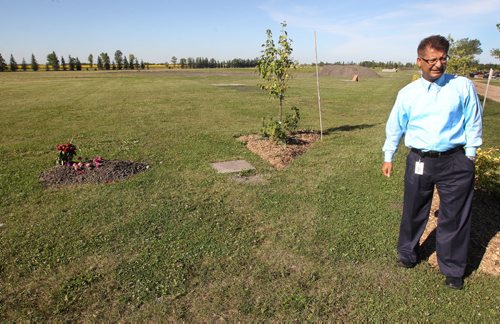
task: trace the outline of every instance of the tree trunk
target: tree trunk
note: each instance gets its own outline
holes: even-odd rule
[[[279,100],[280,100],[279,116],[279,122],[281,125],[282,121],[283,105],[283,99],[281,96]]]

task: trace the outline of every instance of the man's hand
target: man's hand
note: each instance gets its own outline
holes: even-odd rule
[[[392,162],[384,162],[382,166],[381,170],[384,176],[389,177],[390,177],[392,170]]]

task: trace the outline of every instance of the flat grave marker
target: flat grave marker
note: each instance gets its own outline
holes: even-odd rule
[[[256,168],[248,162],[244,160],[231,160],[233,161],[228,161],[211,163],[212,167],[219,173],[233,173],[240,172],[248,170],[253,170]]]

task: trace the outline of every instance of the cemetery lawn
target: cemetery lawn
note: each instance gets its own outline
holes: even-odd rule
[[[259,131],[263,118],[277,117],[279,105],[257,87],[258,78],[254,70],[220,70],[117,72],[36,72],[0,73],[0,321],[219,321],[364,321],[499,322],[500,278],[471,269],[462,292],[443,287],[443,276],[425,261],[409,271],[395,266],[406,150],[403,146],[397,154],[394,175],[385,179],[380,172],[385,123],[398,90],[410,81],[415,71],[382,74],[382,78],[351,81],[325,77],[320,80],[324,138],[279,172],[235,139]],[[53,166],[57,156],[56,145],[72,140],[82,156],[147,163],[150,168],[125,180],[110,183],[44,188],[38,181],[39,174]],[[285,102],[287,109],[294,105],[300,108],[302,129],[319,129],[314,69],[295,71]],[[214,161],[247,160],[266,181],[259,183],[240,183],[229,174],[217,174],[210,165]],[[500,144],[500,103],[488,100],[484,114],[484,148]],[[473,217],[482,217],[488,212],[475,206]]]

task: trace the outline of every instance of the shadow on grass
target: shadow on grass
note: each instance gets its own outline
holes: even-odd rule
[[[478,269],[485,254],[487,248],[490,242],[500,229],[500,195],[479,190],[474,192],[471,226],[471,237],[468,256],[468,263],[465,276],[468,276]],[[426,260],[435,252],[436,240],[436,229],[434,229],[421,246],[421,259]]]
[[[327,129],[323,131],[323,135],[328,135],[335,132],[342,132],[358,130],[362,129],[371,128],[376,126],[379,124],[362,124],[358,125],[344,125],[337,127]]]

